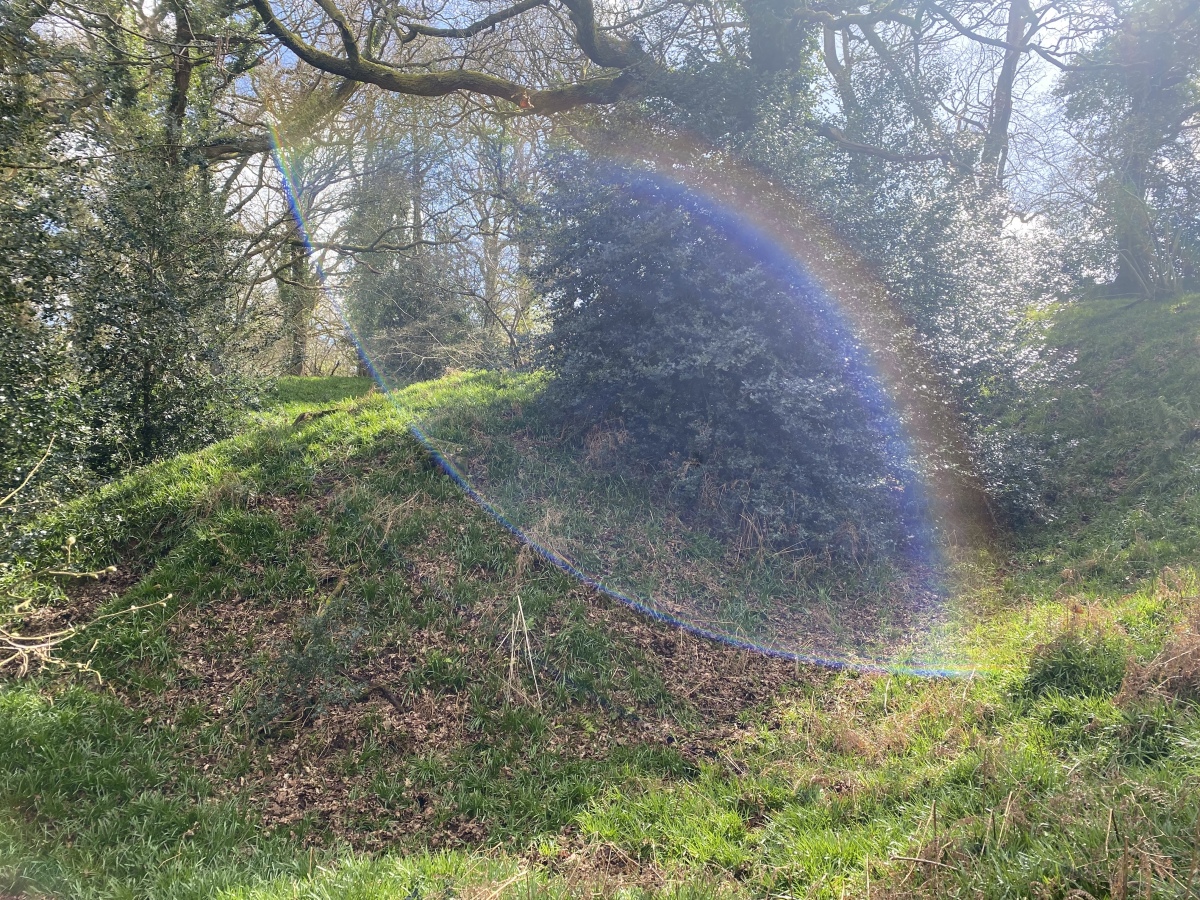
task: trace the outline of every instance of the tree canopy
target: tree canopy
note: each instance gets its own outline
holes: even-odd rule
[[[4,390],[23,399],[7,411],[3,482],[19,482],[55,436],[55,448],[43,471],[127,465],[217,433],[224,412],[243,401],[239,378],[264,374],[363,371],[372,356],[382,377],[403,380],[457,365],[527,365],[545,330],[563,326],[548,282],[534,279],[558,238],[529,226],[553,199],[550,157],[634,138],[649,150],[682,139],[694,148],[679,164],[715,173],[724,164],[749,165],[815,215],[868,264],[913,330],[913,344],[936,371],[940,401],[953,407],[990,490],[1023,509],[1036,507],[1038,448],[1014,448],[1002,419],[1019,407],[1024,387],[1057,369],[1039,350],[1039,309],[1084,283],[1149,298],[1195,282],[1200,249],[1196,152],[1200,115],[1196,42],[1200,13],[1192,0],[1140,0],[1108,4],[891,0],[655,0],[618,5],[573,0],[461,3],[177,0],[146,5],[119,0],[19,0],[5,6],[0,23],[5,241],[3,329],[19,353],[4,363]]]

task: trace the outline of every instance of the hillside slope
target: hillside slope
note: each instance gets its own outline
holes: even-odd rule
[[[1053,333],[1056,344],[1074,357],[1073,385],[1058,389],[1042,407],[1042,418],[1026,425],[1031,430],[1055,438],[1058,475],[1051,497],[1054,521],[1028,538],[1031,553],[1048,560],[1053,573],[1069,568],[1077,581],[1107,588],[1125,586],[1156,575],[1163,567],[1200,560],[1200,297],[1194,296],[1168,301],[1131,303],[1125,298],[1094,300],[1060,311]]]
[[[1200,719],[1191,692],[1197,583],[1194,443],[1181,431],[1172,447],[1151,449],[1142,431],[1152,393],[1184,416],[1200,378],[1186,352],[1200,304],[1069,311],[1060,330],[1090,385],[1047,403],[1045,421],[1026,424],[1080,440],[1064,468],[1060,515],[1009,558],[994,550],[962,562],[962,584],[984,616],[971,640],[986,648],[992,675],[942,681],[808,668],[705,642],[646,620],[543,565],[461,496],[406,430],[427,409],[505,403],[517,385],[498,375],[464,373],[383,396],[359,380],[285,381],[274,404],[233,439],[138,472],[50,515],[17,548],[23,564],[4,575],[4,591],[32,600],[26,630],[112,614],[62,650],[100,675],[53,673],[0,687],[0,888],[19,895],[201,897],[559,896],[632,894],[862,896],[1188,896],[1200,882]],[[63,547],[72,535],[70,569],[116,568],[101,582],[45,574],[68,567]],[[1105,540],[1134,522],[1151,555]],[[1127,475],[1091,498],[1085,493],[1119,456]],[[1108,314],[1141,340],[1108,346]]]

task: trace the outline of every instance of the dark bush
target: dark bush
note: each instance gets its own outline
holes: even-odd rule
[[[542,207],[538,237],[546,250],[534,277],[548,305],[552,326],[542,345],[541,361],[556,375],[545,397],[555,417],[574,424],[578,435],[598,424],[620,425],[629,436],[621,442],[620,464],[656,474],[689,511],[732,529],[750,519],[770,543],[811,549],[850,544],[887,548],[901,543],[902,480],[888,463],[882,429],[858,394],[867,379],[825,317],[823,294],[794,263],[781,259],[767,238],[742,227],[737,219],[649,173],[610,167],[563,155],[554,166],[555,185]]]

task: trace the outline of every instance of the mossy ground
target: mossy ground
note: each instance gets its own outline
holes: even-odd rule
[[[698,640],[597,597],[538,561],[460,495],[406,430],[429,410],[503,404],[520,381],[470,372],[380,396],[361,380],[287,381],[236,438],[140,471],[46,516],[15,548],[22,560],[0,587],[50,609],[45,621],[65,622],[126,609],[63,649],[101,677],[51,674],[0,688],[0,890],[37,896],[269,897],[768,896],[1193,897],[1200,882],[1200,710],[1181,695],[1119,691],[1125,670],[1144,665],[1195,622],[1200,534],[1200,443],[1191,436],[1200,389],[1200,298],[1162,304],[1099,303],[1064,311],[1054,334],[1077,353],[1080,385],[1048,399],[1031,431],[1057,434],[1064,449],[1056,521],[1014,543],[963,557],[959,575],[981,619],[961,640],[973,646],[987,676],[946,680],[806,668]],[[68,535],[74,570],[118,566],[115,581],[85,582],[35,572],[63,566]]]

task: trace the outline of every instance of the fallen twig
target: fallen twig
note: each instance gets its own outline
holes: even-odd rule
[[[163,600],[141,605],[135,605],[96,617],[81,625],[68,627],[57,631],[27,636],[0,626],[0,652],[8,652],[7,656],[0,660],[0,674],[15,664],[17,678],[25,676],[35,667],[43,668],[55,662],[54,651],[64,643],[102,621],[153,607],[164,606],[173,595],[169,594]],[[57,661],[61,665],[92,673],[100,680],[100,676],[86,663]]]
[[[366,700],[373,694],[377,694],[387,700],[399,713],[404,714],[408,712],[408,708],[403,704],[387,686],[377,682],[372,682],[365,686],[358,698],[359,701]]]

